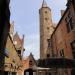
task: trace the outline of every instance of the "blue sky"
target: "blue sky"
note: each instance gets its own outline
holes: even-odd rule
[[[40,27],[39,22],[39,10],[42,4],[42,1],[44,0],[11,0],[10,6],[11,8],[10,7],[11,13],[11,22],[14,21],[15,25],[15,30],[14,28],[15,32],[17,31],[22,38],[23,33],[25,36],[24,46],[26,50],[24,53],[24,57],[29,55],[30,52],[32,52],[32,53],[37,60],[39,57],[39,41],[40,43],[39,38],[39,25]],[[52,15],[52,19],[54,23],[57,23],[59,20],[61,16],[60,15],[60,10],[62,10],[66,8],[66,4],[67,0],[46,0],[47,4],[51,9]]]

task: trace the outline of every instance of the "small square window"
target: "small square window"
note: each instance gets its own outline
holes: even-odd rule
[[[72,52],[74,60],[75,58],[75,39],[71,44]]]
[[[46,22],[48,19],[49,18],[45,18]]]
[[[63,57],[64,57],[64,50],[62,50],[64,49],[60,50],[60,56]]]
[[[47,58],[51,57],[50,56],[50,54],[47,54]]]
[[[48,44],[48,48],[52,47],[51,46],[51,40],[49,39],[47,39]]]
[[[49,27],[47,27],[47,30],[49,30]]]
[[[44,12],[47,13],[47,11]]]
[[[19,53],[17,54],[21,54],[21,50],[16,51]]]

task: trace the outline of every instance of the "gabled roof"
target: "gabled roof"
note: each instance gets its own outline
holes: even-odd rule
[[[28,57],[30,61],[32,59],[36,62],[34,57],[32,53],[30,53],[29,57]]]
[[[45,0],[43,0],[41,8],[46,8],[50,10],[51,12],[51,10],[48,6]]]
[[[10,32],[8,33],[13,34],[14,32],[14,20],[11,24],[10,22]]]
[[[13,42],[15,42],[16,40],[17,44],[15,44],[17,48],[18,47],[22,47],[23,45],[23,41],[19,36],[18,32],[17,31],[13,37]]]
[[[20,38],[18,32],[16,32],[13,38],[13,42],[16,38],[17,39],[20,41],[22,40]]]
[[[32,53],[29,53],[31,54],[27,57],[22,60],[24,61],[25,60],[29,60],[29,61],[33,60],[37,66],[37,63]]]

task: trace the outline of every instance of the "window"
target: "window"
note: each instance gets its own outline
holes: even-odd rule
[[[49,30],[49,27],[47,27],[47,30]]]
[[[33,75],[37,75],[36,72],[33,72]]]
[[[29,75],[29,72],[26,72],[26,75]]]
[[[51,73],[49,72],[45,72],[45,75],[51,75]]]
[[[75,75],[75,69],[72,69],[71,71],[71,75]]]
[[[70,18],[69,22],[67,24],[67,31],[70,32],[73,28],[72,18]]]
[[[18,54],[21,54],[21,50],[18,50]]]
[[[47,14],[47,11],[44,12]]]
[[[30,59],[29,64],[30,65],[32,65],[32,61]]]
[[[47,58],[51,57],[50,56],[50,54],[47,54]]]
[[[70,32],[73,28],[73,24],[74,26],[73,22],[72,15],[69,11],[67,18],[66,16],[66,20],[65,18],[67,25],[66,23],[67,27],[67,31]]]
[[[51,75],[51,73],[47,74],[50,75]]]
[[[8,49],[5,48],[4,53],[6,57],[9,57],[9,53]]]
[[[71,44],[72,52],[74,60],[75,58],[75,39]]]
[[[64,50],[62,50],[64,49],[60,50],[60,56],[63,57],[64,57]]]
[[[48,19],[49,18],[45,18],[46,22]]]
[[[51,40],[49,39],[47,39],[48,44],[48,48],[52,47],[51,46]]]

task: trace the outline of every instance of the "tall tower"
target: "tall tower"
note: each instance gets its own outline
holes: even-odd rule
[[[50,39],[50,38],[53,31],[52,19],[51,14],[51,9],[48,7],[46,2],[44,1],[46,0],[43,0],[42,6],[39,11],[40,19],[40,59],[43,59],[47,57],[48,41],[49,43]]]

